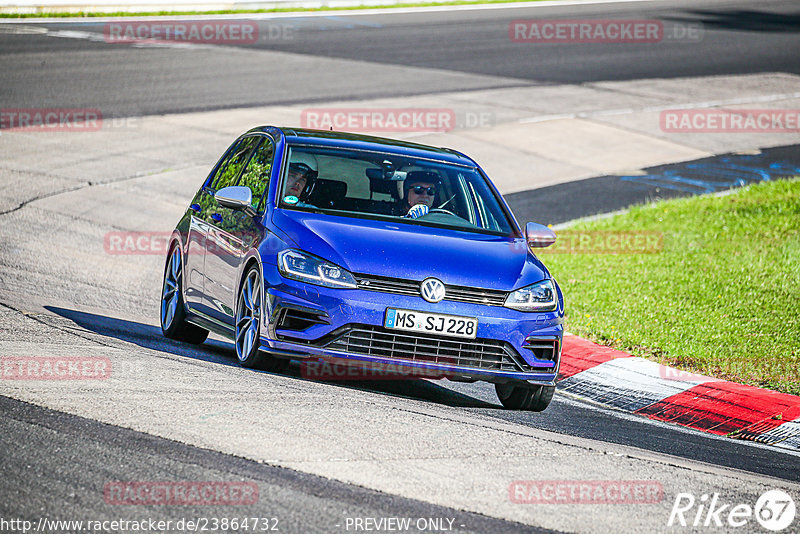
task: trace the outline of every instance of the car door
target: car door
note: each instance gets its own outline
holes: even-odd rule
[[[261,237],[263,230],[259,216],[252,216],[241,210],[235,210],[221,206],[214,200],[209,221],[205,270],[205,294],[209,313],[212,317],[229,325],[233,324],[234,310],[240,265],[244,255]],[[275,150],[273,141],[266,136],[245,138],[246,142],[242,147],[240,158],[233,159],[230,165],[232,173],[236,173],[237,179],[232,185],[250,187],[253,198],[251,207],[258,212],[263,211],[262,198],[268,186]],[[249,150],[245,155],[245,149]]]
[[[185,293],[185,301],[192,310],[207,313],[204,296],[206,243],[208,235],[208,224],[207,220],[211,213],[213,193],[219,187],[223,187],[224,177],[229,177],[226,170],[231,160],[237,153],[244,139],[238,139],[229,148],[220,160],[193,199],[189,207],[191,215],[184,255],[184,268],[186,284]]]

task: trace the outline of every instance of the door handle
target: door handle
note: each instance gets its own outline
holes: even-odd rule
[[[222,223],[223,219],[223,218],[220,214],[216,213],[215,213],[211,215],[211,219],[214,221],[218,223]]]
[[[192,204],[189,206],[190,210],[191,210],[198,214],[202,212],[202,207],[201,209],[200,205],[195,203],[196,204]]]

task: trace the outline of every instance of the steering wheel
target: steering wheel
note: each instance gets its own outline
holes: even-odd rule
[[[430,214],[435,213],[443,213],[451,215],[455,217],[459,217],[459,216],[452,212],[446,209],[440,208],[432,208],[434,209],[430,209],[428,213]]]

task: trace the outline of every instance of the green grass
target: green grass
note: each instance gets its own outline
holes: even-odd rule
[[[797,179],[759,183],[724,196],[705,196],[660,202],[636,208],[611,218],[576,224],[568,231],[663,232],[663,249],[654,253],[613,254],[543,253],[542,257],[561,286],[566,298],[566,330],[597,342],[688,371],[800,395],[800,195],[800,183]]]
[[[412,2],[396,4],[348,6],[336,7],[324,6],[316,8],[288,7],[278,7],[266,9],[242,9],[198,11],[163,11],[141,12],[86,12],[82,11],[70,12],[11,13],[0,13],[0,18],[56,18],[79,17],[126,17],[208,15],[230,14],[268,13],[353,10],[443,6],[507,3],[534,2],[544,0],[454,0],[450,1]]]

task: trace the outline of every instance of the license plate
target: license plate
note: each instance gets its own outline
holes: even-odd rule
[[[395,309],[388,308],[386,314],[384,326],[388,329],[400,330],[443,335],[471,339],[476,339],[478,322],[477,318],[428,313],[411,310]]]

